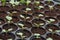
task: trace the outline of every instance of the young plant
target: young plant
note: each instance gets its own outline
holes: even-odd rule
[[[40,34],[38,33],[36,33],[34,34],[35,38],[40,38]]]
[[[51,29],[48,30],[53,34],[56,33],[60,33],[60,30],[56,30],[54,31]]]
[[[35,1],[34,3],[37,5],[41,4],[40,3],[40,1]]]
[[[7,32],[5,33],[12,31],[14,29],[11,28],[7,30],[3,29],[2,32]]]
[[[6,2],[6,0],[1,0],[2,4],[2,6],[5,6]]]
[[[31,2],[30,0],[27,0],[26,3],[27,7]]]
[[[33,24],[37,27],[41,27],[40,26],[44,25],[44,23],[38,23],[40,24],[35,23]]]
[[[53,39],[49,37],[50,38],[45,39],[48,40],[53,40]]]
[[[10,3],[14,6],[19,4],[20,2],[12,0],[8,3]]]
[[[27,1],[24,0],[20,0],[20,3],[23,4]]]
[[[6,15],[6,19],[8,20],[8,23],[11,23],[12,17],[8,15],[7,17]]]
[[[51,23],[55,21],[55,19],[50,19],[46,21],[49,23]]]
[[[23,36],[23,33],[21,32],[16,34],[19,35],[21,39],[23,39],[27,36]]]
[[[49,4],[51,1],[51,0],[47,0]]]
[[[54,9],[54,6],[50,5],[49,4],[49,9],[52,10]]]
[[[41,9],[45,7],[43,6],[38,6],[37,9]]]
[[[23,29],[25,29],[24,24],[20,23],[17,24]]]

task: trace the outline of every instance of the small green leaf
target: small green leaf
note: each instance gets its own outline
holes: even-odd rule
[[[6,2],[6,0],[1,0],[2,4],[2,6],[5,6]]]

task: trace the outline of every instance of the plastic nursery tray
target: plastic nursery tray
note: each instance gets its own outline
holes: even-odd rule
[[[1,0],[0,3],[0,40],[53,40],[51,39],[56,40],[60,40],[60,4],[57,0],[57,2],[53,0],[49,1],[45,0],[39,0],[35,3],[39,3],[40,1],[40,4],[38,5],[33,3],[37,0],[30,0],[31,2],[27,7],[26,4],[22,4],[21,6],[21,4],[17,5],[11,5],[13,4],[9,3],[9,0],[7,1],[5,6],[2,6]],[[40,8],[41,9],[38,8],[39,6]],[[10,20],[12,21],[7,21]]]

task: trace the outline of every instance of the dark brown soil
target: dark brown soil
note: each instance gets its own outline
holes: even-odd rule
[[[38,38],[32,37],[31,40],[46,40],[46,39],[42,37]]]
[[[36,26],[41,26],[45,25],[45,21],[41,19],[33,19],[32,22],[33,25]]]
[[[22,29],[17,31],[16,30],[16,35],[19,37],[21,37],[21,36],[17,34],[18,33],[23,33],[23,35],[22,36],[27,36],[23,38],[27,38],[31,36],[31,32],[25,29]]]
[[[5,40],[10,39],[14,40],[15,39],[15,35],[12,33],[1,33],[0,35],[0,39]]]
[[[0,25],[4,24],[5,22],[6,24],[6,20],[1,18],[0,19]]]
[[[48,24],[47,26],[46,24],[46,28],[49,32],[50,30],[48,29],[52,29],[53,32],[57,30],[60,30],[58,26],[53,24]]]
[[[18,22],[18,25],[21,29],[22,27],[23,26],[19,25],[19,24],[23,24],[24,26],[23,27],[30,28],[32,27],[32,24],[29,22],[25,21],[22,21]]]
[[[53,39],[54,40],[60,40],[60,36],[58,34],[54,34],[48,33],[47,36],[48,39],[49,37]]]
[[[20,17],[20,19],[24,21],[28,21],[32,20],[33,16],[32,18],[32,15],[26,14],[21,14]],[[23,16],[23,17],[22,18],[22,16]]]
[[[54,24],[59,22],[58,21],[56,18],[50,17],[45,17],[46,22],[50,21],[49,22]],[[51,19],[55,20],[56,21],[49,20]]]
[[[9,32],[14,31],[16,31],[18,28],[15,24],[11,23],[10,24],[6,24],[2,26],[2,28]],[[8,30],[11,29],[13,30]]]
[[[46,30],[44,28],[38,27],[32,27],[31,31],[33,34],[38,33],[42,35],[46,33]]]

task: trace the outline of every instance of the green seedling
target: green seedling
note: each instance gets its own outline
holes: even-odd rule
[[[40,34],[38,33],[36,33],[34,34],[35,38],[40,38]]]
[[[6,19],[8,20],[8,23],[10,23],[12,19],[12,17],[8,15],[7,17],[6,15]]]
[[[49,4],[51,1],[51,0],[47,0]]]
[[[51,23],[55,21],[55,19],[50,19],[46,21],[49,23]]]
[[[49,37],[49,38],[46,39],[48,40],[53,40],[53,39]]]
[[[39,9],[44,8],[44,6],[38,6],[40,7],[36,7]]]
[[[3,29],[2,32],[7,32],[5,33],[12,31],[14,29],[11,28],[7,30]]]
[[[25,4],[26,1],[24,0],[20,0],[21,5],[22,4]]]
[[[37,27],[41,27],[40,26],[44,25],[44,23],[40,23],[40,24],[35,23],[33,24]]]
[[[55,33],[60,33],[60,30],[55,30]]]
[[[54,8],[54,6],[49,5],[50,10],[53,10]]]
[[[40,1],[35,1],[34,3],[38,5],[40,4]]]
[[[20,2],[12,0],[8,3],[11,3],[13,6],[18,5],[19,5]]]
[[[55,33],[59,33],[60,31],[60,30],[56,30],[54,31],[51,29],[48,30],[53,34]]]
[[[17,24],[23,29],[25,29],[24,24],[20,23]]]
[[[27,0],[26,3],[27,7],[31,2],[30,0]]]
[[[23,39],[27,36],[23,36],[23,33],[21,32],[19,33],[16,34],[21,36],[19,37],[22,39]]]
[[[6,2],[6,0],[1,0],[2,4],[2,6],[5,6]]]

